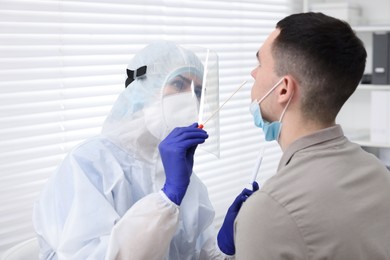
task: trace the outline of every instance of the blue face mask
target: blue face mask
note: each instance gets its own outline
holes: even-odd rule
[[[278,121],[272,122],[265,121],[262,117],[259,104],[257,100],[255,100],[251,103],[250,107],[250,111],[253,117],[255,125],[260,128],[262,128],[265,136],[265,141],[270,141],[277,140],[279,135],[281,126],[281,122]]]
[[[290,98],[279,120],[280,121],[269,122],[263,119],[260,108],[260,103],[282,82],[283,78],[282,78],[265,94],[263,98],[260,99],[260,101],[255,100],[251,103],[250,107],[250,111],[253,117],[254,121],[254,123],[257,127],[262,128],[265,136],[265,140],[268,141],[278,140],[280,133],[282,124],[281,121],[286,111],[290,101],[291,101],[292,95]]]

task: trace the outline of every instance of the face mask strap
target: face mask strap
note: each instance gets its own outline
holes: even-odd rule
[[[147,71],[147,66],[145,65],[146,66],[142,66],[137,69],[134,70],[126,69],[127,74],[128,78],[127,78],[125,83],[125,87],[126,89],[128,85],[137,78],[141,77],[145,75]]]
[[[282,82],[284,78],[281,78],[267,93],[263,96],[264,97],[259,100],[261,101],[258,101],[258,104],[260,104],[266,97],[270,95],[270,92],[271,94],[273,90]]]
[[[286,105],[286,106],[283,111],[279,120],[279,122],[281,122],[290,103],[294,94],[294,91],[289,99],[287,104]]]
[[[126,71],[128,77],[125,82],[125,88],[127,88],[135,79],[140,78],[148,76],[146,75],[156,74],[157,70],[159,65],[156,62],[155,64],[145,65],[138,68],[134,70],[127,68]]]

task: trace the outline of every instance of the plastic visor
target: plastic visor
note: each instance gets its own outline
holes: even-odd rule
[[[205,143],[200,145],[199,148],[218,157],[220,156],[220,137],[219,114],[217,111],[219,107],[219,76],[218,57],[216,53],[206,48],[190,46],[180,46],[184,49],[194,53],[198,60],[196,63],[189,61],[187,66],[182,66],[176,69],[169,74],[164,83],[163,92],[163,98],[180,93],[186,93],[190,92],[192,100],[188,100],[188,95],[186,95],[186,102],[193,107],[195,103],[197,118],[193,118],[193,112],[188,119],[191,124],[196,121],[200,124],[204,124],[204,129],[208,132],[209,136]]]

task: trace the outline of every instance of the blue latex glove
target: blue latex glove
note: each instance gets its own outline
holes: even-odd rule
[[[253,190],[245,189],[238,195],[232,204],[229,208],[225,217],[223,224],[218,233],[217,239],[220,250],[227,255],[235,255],[234,234],[234,222],[242,205],[246,200],[250,196],[260,188],[256,181],[252,183]]]
[[[188,127],[179,127],[174,129],[159,145],[159,149],[166,176],[166,180],[163,188],[162,189],[169,199],[178,205],[180,205],[190,182],[190,177],[192,172],[194,155],[197,145],[203,143],[208,138],[208,134],[202,129],[198,128],[198,124],[195,123]]]

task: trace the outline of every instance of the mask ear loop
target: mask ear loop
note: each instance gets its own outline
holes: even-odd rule
[[[282,82],[284,78],[281,78],[266,94],[260,99],[261,100],[256,103],[260,104],[267,96],[271,95],[269,94],[272,93],[273,90]]]
[[[292,93],[292,94],[289,99],[287,104],[286,105],[286,106],[283,111],[279,120],[279,122],[281,122],[290,103],[294,94],[294,90]]]
[[[282,113],[280,118],[279,120],[281,126],[282,124],[281,122],[290,103],[294,94],[294,91],[293,91],[291,96],[288,101],[285,108]],[[281,129],[280,129],[278,134],[277,141],[279,142],[280,135],[281,133]]]

